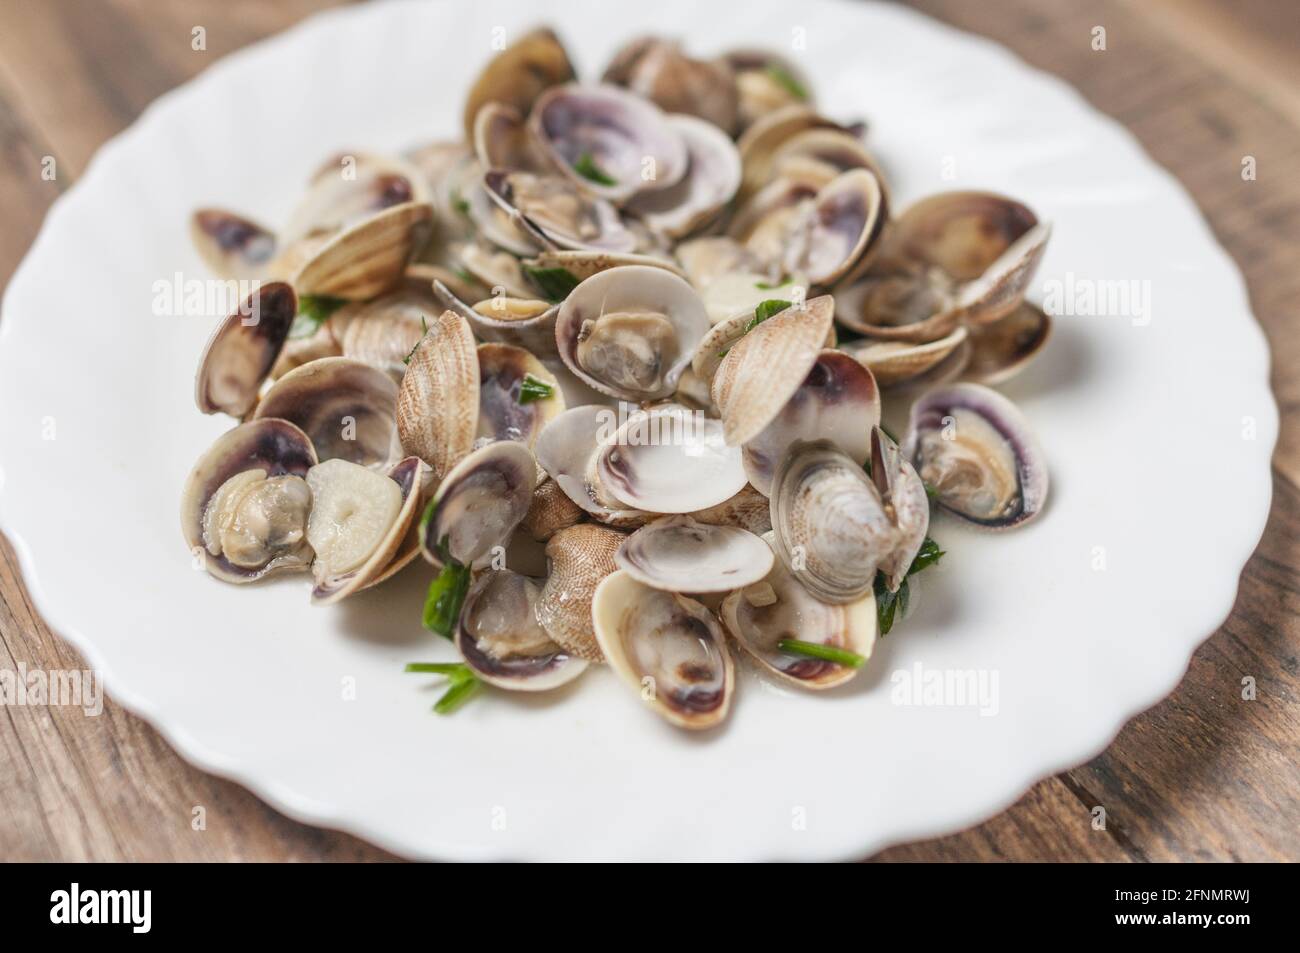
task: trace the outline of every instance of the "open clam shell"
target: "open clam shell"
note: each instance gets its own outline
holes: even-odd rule
[[[449,559],[463,566],[472,566],[498,548],[502,550],[530,508],[537,472],[533,456],[522,443],[506,440],[487,444],[465,457],[441,481],[422,522],[421,548],[423,556],[438,568]]]
[[[735,318],[752,317],[754,311],[763,301],[774,300],[799,301],[807,297],[808,281],[802,275],[787,275],[776,281],[770,281],[764,273],[741,270],[719,277],[710,283],[702,295],[713,331],[717,331],[720,325],[734,323]]]
[[[798,440],[828,439],[860,465],[869,457],[872,430],[880,420],[880,394],[871,371],[849,355],[836,350],[822,350],[805,379],[771,423],[742,447],[742,460],[749,482],[762,493],[770,493],[775,468],[791,445]]]
[[[509,223],[532,242],[515,253],[530,254],[538,247],[578,249],[620,253],[631,253],[638,245],[637,237],[626,228],[615,207],[604,199],[591,196],[563,176],[492,170],[486,173],[483,181],[484,191],[509,218]],[[498,244],[503,244],[503,238],[493,237]],[[514,244],[504,246],[516,252]]]
[[[259,278],[267,276],[278,249],[277,237],[274,232],[254,221],[230,211],[214,208],[203,208],[195,211],[191,217],[191,240],[206,265],[219,277],[238,280]]]
[[[941,363],[968,339],[968,329],[964,326],[958,326],[947,336],[936,341],[920,344],[903,341],[864,341],[846,347],[846,351],[872,372],[881,388],[887,388],[913,380]]]
[[[788,570],[821,601],[843,605],[857,600],[872,588],[877,571],[899,544],[899,533],[879,492],[859,464],[827,440],[794,444],[775,470],[770,500],[775,549]]]
[[[305,570],[314,557],[303,536],[311,492],[303,498],[303,478],[318,461],[310,440],[299,428],[287,421],[268,418],[244,423],[225,433],[205,452],[188,475],[182,491],[180,515],[183,535],[194,556],[211,575],[231,583],[248,583],[276,571]],[[243,549],[259,547],[264,550],[264,559],[231,558],[221,540],[227,531],[236,535]],[[240,502],[242,495],[257,488],[260,495]],[[280,483],[271,487],[254,487],[278,479]],[[254,547],[247,547],[251,533]]]
[[[653,103],[617,87],[568,85],[554,87],[541,95],[529,116],[529,126],[539,144],[559,171],[588,193],[620,205],[639,192],[669,188],[685,175],[689,162],[686,147],[679,133],[668,123],[664,114]]]
[[[966,191],[940,193],[923,199],[906,208],[891,227],[880,257],[890,263],[908,266],[936,267],[957,282],[968,282],[979,278],[1018,240],[1031,231],[1039,222],[1033,212],[1023,204],[994,193]]]
[[[544,428],[566,409],[563,393],[557,380],[540,360],[523,348],[497,343],[483,343],[477,349],[480,376],[479,393],[478,439],[517,441],[532,449]],[[550,388],[551,395],[523,402],[522,391],[530,378],[533,386],[542,385]]]
[[[255,418],[275,417],[291,421],[307,434],[321,459],[342,459],[368,467],[387,467],[399,453],[396,431],[396,406],[398,387],[390,375],[363,362],[344,357],[327,357],[299,366],[282,377],[267,390],[256,410]]]
[[[595,477],[594,458],[600,445],[613,437],[618,428],[618,418],[611,409],[597,405],[584,405],[569,409],[555,418],[540,434],[535,448],[537,461],[554,482],[573,503],[599,521],[617,526],[641,525],[651,517],[643,511],[619,505],[606,505],[593,482]]]
[[[432,197],[432,189],[418,167],[402,158],[363,153],[343,153],[332,157],[320,166],[310,179],[307,190],[293,211],[283,231],[282,245],[289,247],[308,237],[339,232],[394,206],[411,203],[428,203]]]
[[[747,48],[730,51],[723,57],[733,71],[738,103],[738,121],[742,130],[753,125],[765,116],[787,107],[808,108],[812,101],[812,87],[804,71],[790,59],[765,50]]]
[[[1007,316],[1020,306],[1040,263],[1051,233],[1050,224],[1038,223],[1013,243],[978,277],[962,288],[958,296],[965,320],[975,326],[989,325]]]
[[[973,382],[988,385],[1001,384],[1021,371],[1045,346],[1051,333],[1051,318],[1038,307],[1024,301],[1014,312],[995,322],[971,329],[971,352],[962,376]]]
[[[737,192],[741,178],[741,166],[738,152],[729,137],[710,122],[687,115],[670,115],[667,120],[685,142],[689,158],[688,172],[675,186],[635,196],[626,207],[628,211],[638,216],[653,232],[674,240],[690,234],[715,219]]]
[[[614,555],[625,535],[609,528],[590,524],[579,524],[556,532],[547,543],[546,555],[550,563],[550,571],[536,604],[537,619],[552,639],[574,656],[599,663],[604,658],[593,627],[592,597],[601,581],[617,570]]]
[[[460,299],[441,281],[434,281],[434,293],[443,306],[464,318],[478,338],[486,342],[496,342],[523,348],[539,358],[558,356],[555,334],[555,323],[560,306],[533,298],[518,298],[501,295],[486,299],[472,306]]]
[[[244,417],[256,404],[260,388],[269,375],[286,341],[297,310],[297,297],[292,287],[284,282],[270,282],[261,285],[232,313],[219,324],[205,346],[196,376],[195,398],[198,408],[205,414],[223,412],[235,417]]]
[[[1050,483],[1045,456],[1024,415],[1002,394],[977,384],[961,383],[932,389],[917,400],[912,409],[902,451],[925,483],[932,487],[938,504],[958,517],[985,528],[1007,529],[1030,521],[1043,509]]]
[[[514,691],[545,691],[564,685],[581,675],[588,665],[586,660],[570,655],[550,638],[537,620],[534,610],[542,588],[529,577],[504,569],[479,573],[466,594],[455,637],[455,643],[466,663],[482,680],[497,687]]]
[[[734,131],[738,117],[738,96],[731,68],[725,60],[699,60],[686,56],[678,43],[653,37],[640,37],[626,44],[617,51],[602,77],[602,82],[623,86],[653,102],[666,112],[697,116],[728,135]]]
[[[672,592],[724,592],[743,587],[762,580],[771,568],[773,560],[772,550],[759,537],[738,527],[699,523],[688,515],[662,517],[637,530],[625,539],[615,555],[616,565],[638,581],[651,587]]]
[[[829,295],[808,300],[802,307],[792,306],[763,321],[732,345],[713,376],[712,397],[722,416],[727,444],[737,445],[750,441],[774,420],[805,379],[819,355],[833,324],[833,304]]]
[[[398,284],[406,268],[431,235],[431,206],[425,203],[409,202],[393,206],[342,230],[326,241],[297,269],[291,280],[299,294],[335,297],[351,300],[365,300],[376,296]]]
[[[477,76],[466,99],[463,115],[463,127],[466,140],[473,140],[475,121],[484,104],[495,102],[508,105],[522,115],[527,115],[537,99],[546,89],[573,79],[574,70],[566,51],[554,32],[548,28],[537,28],[514,40],[494,57]]]
[[[648,254],[603,252],[595,250],[573,249],[548,249],[540,252],[533,258],[524,262],[531,280],[536,284],[545,277],[538,273],[563,272],[554,276],[561,284],[538,287],[554,300],[561,300],[578,284],[595,274],[617,267],[636,265],[661,268],[685,279],[685,273],[672,260]],[[552,295],[548,291],[563,291]]]
[[[945,338],[953,332],[961,318],[962,309],[957,299],[958,290],[949,277],[936,268],[901,271],[879,271],[872,267],[861,279],[841,286],[835,290],[835,317],[846,327],[879,340],[929,343]]]
[[[827,286],[861,271],[869,262],[887,219],[886,200],[879,181],[873,172],[864,168],[855,168],[841,173],[814,196],[809,215],[796,234],[797,243],[786,251],[785,266],[787,272],[799,272],[815,285]]]
[[[595,591],[591,611],[595,634],[605,658],[621,679],[662,717],[675,726],[693,730],[707,729],[721,723],[728,713],[734,689],[734,668],[721,626],[705,606],[694,600],[645,585],[621,570],[606,577]]]
[[[436,479],[440,479],[474,448],[479,408],[479,371],[475,341],[465,318],[451,311],[447,311],[429,323],[429,329],[413,352],[399,389],[397,403],[397,426],[402,447],[406,453],[417,455],[433,468]]]
[[[727,628],[740,646],[766,670],[784,682],[813,690],[829,689],[852,679],[858,670],[832,662],[784,652],[779,647],[782,640],[793,639],[848,650],[864,657],[871,655],[878,634],[878,623],[874,594],[869,590],[857,600],[839,606],[819,601],[778,560],[763,580],[730,593],[722,603],[720,615]]]
[[[579,284],[562,303],[555,325],[556,346],[564,363],[582,380],[600,392],[625,400],[640,401],[659,399],[672,394],[697,345],[710,326],[702,301],[687,282],[661,267],[627,266],[602,271]]]
[[[795,102],[770,111],[749,125],[736,141],[743,167],[743,178],[739,198],[742,203],[772,180],[773,173],[773,158],[778,149],[794,136],[807,130],[823,128],[845,131],[845,127],[820,115],[806,103]]]
[[[334,604],[390,575],[404,564],[403,544],[419,510],[424,464],[414,456],[399,461],[383,476],[340,460],[329,461],[314,468],[307,476],[313,488],[313,510],[308,525],[308,539],[334,536],[345,537],[355,533],[366,537],[365,556],[357,566],[326,557],[324,547],[318,548],[313,568],[315,582],[311,601],[316,605]],[[367,484],[372,481],[379,485],[385,479],[396,486],[397,506],[376,500],[371,495],[375,487]],[[334,469],[352,468],[368,475],[366,481],[357,480],[358,473],[324,474],[321,468]],[[346,539],[337,548],[357,549],[355,542]],[[391,515],[384,523],[377,522],[380,514]],[[353,526],[354,522],[366,523],[361,530]]]
[[[653,513],[686,513],[720,504],[738,492],[747,482],[739,449],[725,444],[722,422],[677,405],[662,405],[632,416],[595,452],[594,465],[600,489],[626,507]]]
[[[893,522],[897,535],[896,543],[881,561],[879,568],[885,575],[888,589],[892,592],[898,591],[925,539],[929,525],[930,509],[928,493],[924,483],[896,444],[878,425],[871,432],[871,478]]]

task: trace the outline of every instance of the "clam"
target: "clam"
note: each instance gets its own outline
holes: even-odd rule
[[[657,267],[627,266],[603,271],[581,282],[563,302],[555,323],[556,343],[562,361],[581,379],[604,394],[631,401],[655,400],[671,394],[709,325],[703,302],[687,282],[666,270]]]
[[[571,654],[589,661],[604,661],[593,626],[592,597],[601,581],[616,570],[614,555],[625,535],[610,528],[588,524],[579,524],[556,532],[547,543],[546,555],[550,563],[550,571],[536,604],[536,618],[552,639]]]
[[[401,445],[406,453],[418,456],[432,467],[436,479],[442,479],[452,467],[472,450],[476,438],[479,407],[479,371],[475,341],[464,318],[451,311],[447,311],[429,323],[429,329],[413,352],[399,389],[397,403],[397,424]]]
[[[291,281],[300,294],[363,300],[374,297],[395,286],[401,279],[406,268],[429,237],[431,230],[431,206],[423,203],[409,202],[388,208],[334,234],[321,244],[293,274]]]
[[[559,383],[543,363],[525,349],[506,344],[485,343],[478,346],[477,353],[480,376],[479,390],[478,439],[519,441],[532,450],[540,434],[549,423],[565,410],[565,402]],[[540,396],[548,388],[549,394]]]
[[[487,194],[509,218],[510,224],[530,239],[531,244],[520,249],[510,248],[520,254],[531,254],[537,247],[580,249],[619,253],[632,252],[638,245],[636,236],[627,229],[614,206],[603,199],[591,196],[562,176],[494,170],[484,175],[484,188]]]
[[[386,373],[398,382],[407,369],[406,361],[423,335],[428,319],[443,310],[434,298],[428,272],[418,269],[410,269],[402,283],[394,290],[368,302],[355,302],[345,305],[333,314],[323,327],[334,326],[334,337],[343,356],[361,361]]]
[[[849,327],[875,337],[926,342],[948,334],[959,320],[975,325],[989,324],[1017,310],[1042,257],[1050,231],[1026,206],[990,192],[949,192],[929,197],[909,207],[890,227],[876,258],[860,284],[837,293],[837,317]]]
[[[814,109],[803,103],[792,103],[766,113],[748,126],[736,142],[743,167],[743,178],[740,194],[742,202],[770,182],[773,172],[773,157],[779,148],[798,134],[813,129],[829,129],[847,131],[843,126],[818,114]]]
[[[685,175],[689,162],[685,143],[660,110],[648,101],[612,85],[586,86],[571,84],[549,89],[539,97],[529,117],[529,128],[554,166],[580,188],[591,195],[620,205],[639,192],[669,188]]]
[[[865,167],[846,170],[817,190],[809,183],[786,177],[779,178],[754,197],[737,216],[729,228],[729,235],[742,241],[764,260],[775,263],[786,273],[804,275],[811,284],[826,286],[858,273],[870,262],[887,216],[884,195],[876,175]]]
[[[871,478],[892,521],[897,535],[897,542],[880,563],[879,568],[884,574],[887,588],[892,592],[898,591],[925,540],[929,525],[930,507],[926,485],[892,439],[878,426],[871,431]]]
[[[938,505],[967,521],[987,528],[1004,529],[1022,524],[1036,517],[1045,504],[1049,483],[1046,459],[1023,414],[1004,396],[979,384],[963,383],[934,389],[921,396],[912,409],[902,451],[927,485],[932,487]]]
[[[650,518],[645,512],[608,499],[597,487],[594,459],[601,444],[612,438],[617,431],[617,419],[611,409],[595,405],[584,405],[572,408],[557,416],[540,434],[535,449],[538,463],[567,497],[582,510],[602,522],[618,526],[639,525]]]
[[[573,79],[574,71],[566,51],[552,30],[540,27],[520,37],[495,56],[478,75],[467,97],[463,115],[464,138],[473,141],[475,119],[485,104],[494,102],[506,104],[522,115],[527,115],[534,103],[546,89]]]
[[[626,538],[615,554],[616,564],[640,583],[665,591],[699,593],[731,591],[758,582],[766,576],[773,563],[772,551],[759,537],[739,527],[701,523],[684,514],[660,518],[639,529]]]
[[[689,159],[688,171],[678,183],[670,187],[637,195],[626,206],[627,211],[639,217],[653,233],[675,241],[698,230],[717,218],[736,193],[741,181],[741,167],[738,152],[729,137],[708,121],[685,115],[670,115],[668,121],[685,143]]]
[[[182,491],[181,520],[183,535],[195,556],[202,558],[204,568],[215,577],[231,583],[248,583],[276,571],[304,570],[312,563],[313,553],[305,535],[308,513],[312,506],[312,493],[304,478],[318,461],[309,437],[288,421],[266,418],[242,424],[223,434],[202,456],[188,476]]]
[[[737,445],[750,441],[774,420],[807,377],[821,351],[833,324],[833,303],[828,295],[808,300],[802,307],[790,307],[761,322],[730,347],[713,376],[712,397],[722,416],[727,444]]]
[[[633,415],[596,451],[593,462],[598,489],[623,507],[654,513],[686,513],[720,504],[738,492],[747,482],[739,450],[725,443],[722,422],[670,403]]]
[[[827,440],[795,443],[778,465],[773,480],[770,499],[775,548],[783,563],[810,592],[823,602],[841,605],[856,601],[872,588],[877,572],[905,542],[892,511],[862,466]]]
[[[547,478],[539,483],[534,490],[529,509],[520,525],[535,541],[544,542],[560,530],[576,524],[581,520],[583,511],[560,487],[553,479]]]
[[[843,172],[857,168],[866,169],[873,173],[885,193],[885,178],[874,157],[866,148],[859,137],[839,128],[816,127],[794,134],[771,151],[771,168],[774,176],[791,175],[827,183]]]
[[[547,171],[546,161],[532,141],[525,122],[525,116],[512,106],[501,102],[488,102],[481,107],[475,120],[472,143],[476,157],[482,169],[493,170],[543,172]]]
[[[259,278],[267,275],[277,252],[277,238],[274,232],[256,222],[232,212],[215,208],[206,208],[195,211],[191,218],[191,238],[196,249],[206,264],[219,277],[238,280]]]
[[[859,669],[782,650],[779,643],[791,639],[848,651],[867,658],[871,655],[878,632],[875,598],[870,589],[854,601],[841,605],[822,602],[810,592],[777,560],[764,579],[731,592],[722,603],[720,615],[727,628],[739,645],[764,668],[782,681],[812,690],[825,690],[844,683],[855,675]]]
[[[428,204],[433,192],[424,176],[416,166],[400,158],[361,153],[338,154],[322,164],[310,179],[307,191],[294,210],[283,231],[282,244],[289,247],[307,237],[340,232],[395,206],[413,203]]]
[[[257,403],[259,389],[270,373],[288,337],[297,309],[297,297],[292,287],[284,282],[270,282],[261,285],[232,313],[220,323],[205,346],[196,377],[195,397],[199,410],[206,414],[220,412],[243,418]]]
[[[711,525],[740,527],[755,535],[761,535],[771,530],[770,505],[768,498],[757,490],[750,484],[746,484],[737,494],[720,504],[687,514],[698,522]]]
[[[617,52],[602,77],[602,82],[624,86],[654,103],[666,112],[687,114],[697,117],[729,135],[736,127],[738,116],[738,96],[730,66],[723,60],[705,61],[686,56],[677,43],[655,38],[639,38],[628,43]]]
[[[472,566],[499,548],[503,551],[512,534],[529,510],[536,481],[536,466],[531,453],[522,443],[506,440],[487,444],[462,459],[443,478],[422,521],[422,554],[439,569],[449,560],[464,566]]]
[[[550,638],[537,620],[535,609],[541,591],[538,583],[526,576],[503,569],[483,572],[476,578],[465,596],[455,636],[455,643],[466,663],[485,682],[504,689],[519,691],[542,691],[556,688],[577,678],[587,667],[588,661],[570,655]]]
[[[655,712],[675,726],[693,730],[706,729],[721,723],[727,715],[734,690],[734,668],[721,626],[703,604],[680,595],[647,586],[620,570],[606,577],[596,590],[590,609],[598,645],[612,668]]]
[[[1001,383],[1018,373],[1045,346],[1051,332],[1051,319],[1039,307],[1024,301],[1014,312],[990,324],[973,328],[970,335],[971,351],[962,376],[976,383],[991,385]]]
[[[398,386],[388,374],[360,361],[344,357],[327,357],[299,366],[282,377],[267,390],[256,410],[255,418],[281,418],[295,424],[309,436],[321,460],[339,459],[373,468],[386,468],[399,454],[395,418]]]
[[[868,339],[846,346],[845,350],[872,372],[881,388],[885,388],[911,381],[934,368],[955,352],[966,342],[969,335],[966,326],[956,326],[950,334],[935,341],[924,343],[891,340],[873,341]]]
[[[742,130],[751,127],[763,118],[788,107],[805,109],[812,99],[811,86],[802,70],[788,59],[764,50],[742,49],[729,52],[724,58],[733,71],[737,100],[738,121]]]
[[[579,283],[597,273],[617,267],[639,265],[664,269],[684,279],[686,274],[671,260],[654,255],[631,253],[617,253],[578,249],[549,249],[539,252],[534,258],[523,261],[529,278],[552,300],[562,300]]]
[[[775,418],[758,434],[743,445],[742,456],[744,470],[751,484],[762,493],[770,493],[775,469],[789,447],[797,440],[827,439],[859,464],[865,463],[870,453],[872,430],[880,421],[880,396],[873,374],[850,355],[834,350],[822,350],[804,380]]]
[[[491,295],[527,298],[533,297],[533,290],[526,279],[518,258],[506,251],[499,251],[486,243],[478,241],[455,246],[454,253],[463,271],[475,285],[486,288]]]
[[[459,298],[442,281],[434,281],[434,293],[443,306],[464,318],[476,336],[486,342],[497,342],[521,347],[539,358],[557,356],[554,327],[560,308],[556,305],[531,297],[514,297],[504,294],[485,299],[472,306]]]
[[[404,542],[419,510],[424,466],[417,457],[408,457],[396,463],[386,475],[341,459],[329,459],[311,468],[305,477],[312,494],[311,513],[307,520],[306,537],[317,555],[312,567],[315,584],[311,596],[315,605],[330,605],[377,582],[405,564],[402,554]]]

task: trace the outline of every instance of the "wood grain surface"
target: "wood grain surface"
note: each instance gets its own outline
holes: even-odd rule
[[[1087,764],[1042,781],[1003,814],[967,832],[886,850],[877,860],[1300,860],[1300,679],[1297,672],[1300,592],[1300,320],[1300,6],[1287,0],[1117,0],[1098,4],[1066,0],[920,0],[914,5],[957,26],[998,39],[1032,64],[1069,80],[1099,109],[1119,119],[1188,187],[1248,280],[1253,305],[1273,348],[1273,383],[1282,413],[1281,437],[1274,463],[1274,502],[1266,533],[1244,573],[1231,617],[1195,654],[1185,679],[1171,697],[1131,722],[1105,752]],[[0,283],[7,283],[55,197],[76,180],[99,145],[134,120],[149,102],[227,53],[333,3],[297,0],[272,4],[247,0],[0,0]],[[99,718],[58,707],[0,706],[0,860],[384,860],[392,857],[354,838],[290,821],[236,785],[185,764],[151,727],[110,701]],[[27,597],[11,548],[0,539],[0,670],[82,668],[85,663],[41,621]],[[197,24],[207,29],[207,52],[192,51],[189,32]],[[1094,26],[1106,27],[1107,51],[1090,47]],[[1259,177],[1243,182],[1241,161],[1255,156]],[[206,809],[206,831],[190,829],[195,806]],[[47,155],[58,163],[54,182],[39,174]],[[1257,683],[1255,701],[1241,698],[1245,676]],[[1105,830],[1093,829],[1093,808],[1106,808]]]

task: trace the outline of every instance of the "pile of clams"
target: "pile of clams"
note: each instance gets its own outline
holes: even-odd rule
[[[616,52],[599,78],[579,79],[556,33],[540,28],[512,40],[469,86],[461,140],[424,143],[401,155],[343,154],[320,166],[287,221],[274,228],[242,213],[206,207],[191,218],[196,250],[219,277],[251,280],[255,289],[214,331],[198,362],[197,408],[235,422],[197,461],[182,490],[181,529],[197,565],[224,582],[244,585],[277,574],[310,573],[312,602],[329,605],[378,585],[413,563],[433,573],[422,621],[452,642],[462,661],[411,666],[449,678],[446,712],[483,685],[509,691],[552,691],[605,664],[643,705],[676,727],[705,730],[722,722],[735,705],[740,670],[815,692],[851,681],[907,599],[908,576],[941,556],[930,535],[932,507],[979,527],[1005,530],[1032,521],[1047,501],[1048,466],[1024,416],[990,385],[1007,380],[1045,346],[1051,321],[1025,297],[1051,232],[1025,204],[989,192],[943,192],[898,210],[860,122],[821,115],[803,71],[785,58],[748,49],[700,59],[669,38],[639,37]],[[908,420],[900,440],[881,425],[884,410]]]

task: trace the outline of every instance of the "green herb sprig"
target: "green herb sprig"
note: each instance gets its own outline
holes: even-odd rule
[[[767,65],[765,73],[799,101],[808,101],[808,91],[794,77],[789,71],[776,64],[772,63]]]
[[[573,170],[586,179],[600,185],[612,186],[617,184],[617,180],[611,177],[597,165],[593,156],[588,152],[583,152],[573,164]]]
[[[889,590],[884,572],[878,572],[874,584],[880,633],[883,637],[890,632],[898,616],[906,614],[910,597],[909,578],[917,573],[937,564],[946,552],[940,549],[936,541],[927,536],[907,572],[898,590],[893,593]]]
[[[449,686],[433,707],[433,711],[441,715],[450,714],[460,708],[476,694],[482,686],[481,682],[470,668],[465,663],[408,663],[404,671],[408,673],[437,674],[446,676]]]
[[[526,275],[532,282],[546,297],[548,301],[557,302],[564,300],[579,283],[578,279],[566,269],[558,267],[550,268],[531,268],[526,265],[522,267]]]
[[[309,338],[340,308],[347,303],[346,299],[328,296],[312,295],[301,295],[298,300],[298,312],[291,326],[289,338]]]
[[[551,398],[554,394],[554,387],[530,374],[525,374],[520,386],[518,397],[518,404],[525,405],[537,401]]]
[[[834,663],[841,666],[858,669],[867,661],[866,657],[852,651],[832,646],[795,639],[781,639],[778,643],[778,649],[783,652]]]

